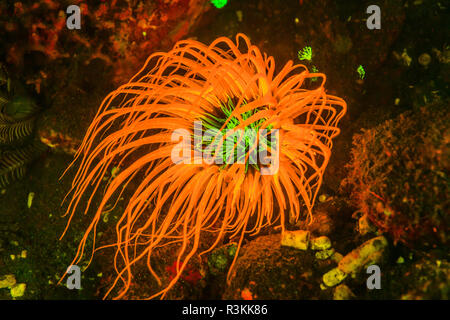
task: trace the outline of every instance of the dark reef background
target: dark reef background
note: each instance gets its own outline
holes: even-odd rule
[[[206,260],[193,264],[168,298],[201,299],[448,299],[450,285],[448,229],[449,225],[450,113],[449,103],[450,19],[448,2],[433,0],[231,0],[219,10],[207,0],[99,1],[7,1],[0,2],[0,299],[100,299],[116,276],[110,262],[114,251],[99,251],[88,269],[83,272],[82,290],[70,290],[56,283],[72,260],[90,217],[79,215],[72,223],[70,232],[60,241],[67,219],[62,217],[65,207],[60,204],[70,187],[73,170],[60,179],[103,98],[118,85],[126,82],[155,50],[169,50],[178,39],[193,38],[208,44],[219,36],[234,38],[237,33],[244,33],[264,52],[274,57],[278,70],[289,60],[299,63],[297,52],[306,46],[312,46],[313,60],[300,62],[327,75],[327,92],[345,98],[349,110],[340,124],[341,134],[335,140],[333,152],[314,211],[316,220],[313,225],[295,227],[307,229],[314,235],[331,238],[334,256],[318,260],[315,252],[282,247],[275,231],[247,240],[236,265],[238,271],[229,286],[224,281],[233,254],[233,247],[223,246],[213,251]],[[371,260],[362,254],[369,249],[370,255],[382,267],[382,290],[366,290],[366,273],[356,269],[337,289],[321,286],[322,276],[353,251],[354,261],[361,259],[361,268]],[[145,297],[151,292],[154,282],[143,266],[127,298]],[[82,30],[67,30],[65,8],[71,4],[78,4],[82,11]],[[114,222],[120,214],[122,202],[104,220],[97,231],[99,240],[114,236]],[[381,30],[368,30],[366,8],[374,3],[381,8]],[[387,247],[378,248],[369,240],[382,235],[389,241]],[[170,275],[174,268],[161,257],[158,262]],[[366,74],[362,80],[357,70],[361,64]]]

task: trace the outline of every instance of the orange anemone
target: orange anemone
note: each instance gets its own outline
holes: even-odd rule
[[[326,94],[324,87],[326,76],[321,73],[310,73],[304,65],[294,65],[290,60],[276,75],[274,58],[263,54],[242,33],[236,36],[236,43],[225,37],[218,38],[209,46],[193,40],[179,41],[169,53],[156,53],[149,57],[144,66],[130,81],[107,96],[90,126],[71,166],[76,162],[80,163],[70,191],[71,198],[67,211],[70,216],[68,226],[84,194],[89,194],[89,199],[85,208],[87,212],[107,170],[113,163],[123,168],[107,185],[93,219],[80,243],[74,262],[81,261],[89,234],[94,234],[102,213],[115,204],[126,188],[132,195],[126,200],[126,206],[116,225],[117,240],[112,244],[116,249],[114,264],[118,275],[107,294],[121,281],[123,284],[117,298],[123,297],[131,285],[133,267],[140,259],[145,259],[150,272],[161,285],[160,276],[152,267],[151,258],[157,249],[169,244],[178,244],[177,273],[169,283],[149,298],[164,297],[177,281],[191,258],[212,251],[225,237],[236,240],[238,249],[231,267],[231,271],[245,235],[257,234],[264,227],[277,225],[284,232],[287,217],[311,219],[313,205],[331,154],[332,138],[339,134],[338,123],[346,111],[346,103],[341,98]],[[245,157],[240,161],[209,162],[198,156],[196,147],[205,147],[205,141],[201,139],[180,161],[173,161],[174,150],[180,143],[173,135],[176,130],[182,129],[196,139],[194,122],[203,121],[208,128],[215,127],[217,133],[224,133],[225,129],[246,130],[250,128],[280,133],[275,143],[269,143],[267,139],[259,137],[233,139],[233,150],[243,149]],[[263,173],[266,163],[258,160],[249,166],[254,143],[260,143],[268,155],[277,157],[278,166],[272,174]],[[200,252],[200,236],[204,233],[211,233],[215,240]],[[214,159],[226,160],[235,153],[222,154],[216,150],[211,153]],[[216,141],[228,139],[224,136]]]

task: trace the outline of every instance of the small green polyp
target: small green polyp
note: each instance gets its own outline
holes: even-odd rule
[[[298,51],[298,56],[299,60],[306,60],[311,61],[312,57],[312,48],[309,46],[307,46],[302,49],[303,50]]]
[[[360,79],[364,79],[365,77],[365,71],[362,65],[359,65],[359,68],[358,66],[357,71],[360,77]]]
[[[227,3],[229,1],[225,0],[211,0],[211,2],[216,8],[220,9],[224,7]]]

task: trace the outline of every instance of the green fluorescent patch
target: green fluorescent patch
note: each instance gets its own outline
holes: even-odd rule
[[[364,79],[365,75],[365,71],[362,65],[360,65],[357,69],[357,71],[361,79]]]
[[[227,3],[229,1],[225,0],[211,0],[211,2],[216,8],[220,9],[224,7]]]

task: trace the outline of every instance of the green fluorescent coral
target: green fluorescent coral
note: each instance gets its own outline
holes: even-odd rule
[[[311,61],[312,57],[312,48],[310,46],[306,46],[301,50],[298,51],[298,56],[299,60],[306,60]]]
[[[227,3],[229,1],[225,0],[211,0],[211,2],[216,8],[220,9],[224,7]]]
[[[365,71],[362,65],[359,65],[358,69],[357,67],[357,71],[361,79],[364,79],[365,75]]]

